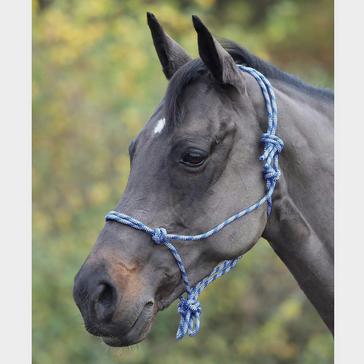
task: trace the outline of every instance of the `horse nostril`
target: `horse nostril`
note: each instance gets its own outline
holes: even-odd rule
[[[101,292],[99,295],[99,299],[98,297],[99,302],[105,305],[109,305],[112,304],[114,293],[114,288],[110,285],[106,283],[104,283],[100,285],[101,287]]]
[[[148,301],[145,305],[145,307],[150,308],[154,305],[154,302],[152,301]]]
[[[104,282],[99,284],[96,290],[94,302],[94,306],[97,319],[101,321],[105,321],[111,319],[116,307],[116,290],[112,284]]]

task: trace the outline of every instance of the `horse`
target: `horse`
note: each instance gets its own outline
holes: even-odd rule
[[[219,42],[197,16],[193,16],[193,24],[197,33],[199,58],[193,60],[184,49],[165,32],[154,15],[147,12],[147,19],[156,51],[164,73],[169,82],[165,95],[153,114],[129,147],[130,173],[125,191],[115,210],[127,214],[149,226],[164,227],[165,231],[183,234],[198,234],[209,229],[236,212],[258,200],[266,192],[259,159],[261,152],[259,138],[266,128],[266,104],[260,87],[252,75],[240,71],[237,65],[251,67],[265,76],[272,86],[278,107],[279,134],[286,143],[280,157],[281,173],[272,198],[272,210],[268,216],[266,204],[203,241],[175,241],[174,246],[181,256],[190,284],[194,285],[209,274],[219,262],[242,256],[252,248],[261,237],[265,238],[292,274],[330,331],[334,332],[334,243],[333,224],[334,201],[333,116],[334,96],[331,90],[315,88],[284,72],[231,41]],[[73,297],[82,315],[87,331],[102,338],[108,346],[129,346],[142,341],[150,331],[156,315],[184,293],[185,288],[179,267],[173,257],[163,244],[153,244],[149,235],[142,231],[107,220],[92,250],[75,277]]]

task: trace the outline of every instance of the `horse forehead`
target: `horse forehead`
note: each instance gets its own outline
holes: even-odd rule
[[[156,122],[154,127],[153,130],[153,134],[160,134],[163,130],[165,127],[166,120],[165,117],[160,118],[157,122]]]
[[[183,115],[182,120],[178,123],[179,129],[182,128],[192,127],[194,129],[202,126],[202,123],[205,121],[210,123],[214,121],[218,122],[222,114],[228,113],[229,109],[226,109],[223,99],[216,87],[213,87],[213,85],[200,81],[187,86],[185,91],[181,97],[180,101],[183,109]],[[138,137],[145,140],[148,139],[153,142],[167,137],[167,129],[172,130],[166,126],[173,121],[167,119],[165,111],[165,98],[163,100],[140,133]]]
[[[210,112],[218,108],[218,106],[222,104],[224,96],[222,90],[221,91],[216,87],[211,84],[200,81],[202,82],[197,82],[188,86],[185,91],[182,100],[183,108],[194,111],[199,112]]]
[[[155,139],[165,133],[166,129],[166,124],[167,122],[165,117],[164,108],[160,105],[149,119],[142,129],[140,131],[137,136],[135,140],[139,142],[138,144],[142,143],[143,144],[147,144]]]

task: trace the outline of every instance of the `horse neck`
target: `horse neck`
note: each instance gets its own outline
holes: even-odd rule
[[[277,99],[278,111],[278,129],[277,134],[285,141],[285,147],[280,157],[280,165],[282,174],[273,197],[273,210],[263,234],[278,255],[291,272],[330,330],[333,331],[333,280],[333,213],[334,209],[333,152],[333,102],[320,96],[313,97],[299,90],[277,82],[273,82]]]

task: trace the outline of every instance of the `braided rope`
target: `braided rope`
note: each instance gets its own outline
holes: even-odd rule
[[[197,235],[189,235],[169,234],[165,228],[151,228],[140,221],[128,215],[115,211],[111,211],[105,216],[106,221],[114,221],[144,232],[150,235],[153,242],[157,245],[164,245],[170,252],[173,256],[180,270],[182,279],[186,288],[187,297],[180,296],[180,301],[178,305],[178,311],[181,317],[176,336],[177,339],[181,339],[186,335],[193,336],[197,334],[200,328],[201,305],[198,298],[202,291],[211,283],[235,267],[240,257],[230,260],[226,260],[218,264],[209,275],[201,280],[193,287],[191,287],[185,267],[182,258],[175,247],[171,242],[172,240],[193,241],[205,239],[217,233],[228,225],[257,209],[265,203],[267,203],[267,213],[270,214],[272,209],[272,195],[280,175],[278,159],[284,145],[282,139],[275,135],[277,127],[277,107],[273,89],[269,81],[258,71],[250,67],[238,65],[239,70],[248,73],[254,77],[260,86],[265,102],[268,119],[268,127],[266,132],[262,136],[260,140],[264,145],[263,153],[259,159],[264,162],[263,169],[263,176],[266,182],[266,193],[262,198],[252,205],[233,215],[208,231]]]

